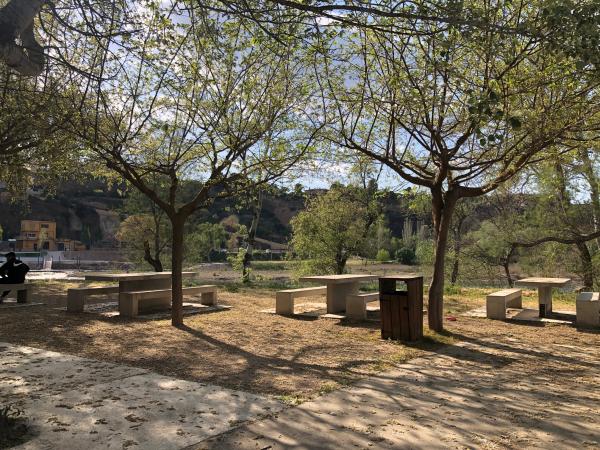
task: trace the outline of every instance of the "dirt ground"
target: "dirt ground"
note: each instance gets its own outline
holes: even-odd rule
[[[183,330],[172,327],[169,320],[142,321],[103,317],[88,313],[74,314],[49,306],[16,307],[0,309],[0,341],[31,346],[150,369],[164,375],[218,384],[224,386],[259,393],[273,394],[292,404],[319,393],[326,392],[395,363],[409,359],[448,340],[445,336],[430,335],[420,346],[410,347],[394,342],[381,340],[378,323],[352,323],[335,320],[285,317],[259,312],[274,305],[274,291],[251,291],[233,292],[221,291],[219,303],[232,306],[231,310],[186,317]],[[42,300],[46,297],[55,304],[64,301],[65,283],[42,283],[34,298]],[[305,302],[322,302],[323,298],[305,298]]]
[[[459,289],[446,295],[446,315],[457,317],[457,321],[446,321],[447,331],[439,335],[426,331],[426,338],[421,344],[410,345],[380,340],[380,331],[378,322],[355,323],[337,320],[278,316],[260,312],[274,306],[274,290],[223,288],[220,293],[220,303],[233,306],[231,310],[186,317],[184,329],[172,328],[169,320],[146,321],[104,317],[90,313],[68,314],[55,306],[65,303],[66,288],[80,283],[62,282],[38,283],[33,297],[47,302],[48,306],[0,309],[0,341],[59,351],[75,355],[150,369],[164,375],[211,383],[252,392],[275,395],[293,405],[415,357],[436,351],[446,344],[480,338],[506,337],[514,334],[535,346],[540,340],[575,345],[599,345],[599,334],[583,334],[570,326],[538,326],[499,322],[459,316],[460,312],[484,304],[486,289]],[[555,303],[563,309],[573,309],[573,303],[569,296],[559,296]],[[535,292],[526,292],[525,305],[535,305]],[[305,298],[302,302],[323,302],[322,298]]]
[[[420,357],[294,408],[287,409],[266,420],[249,423],[203,442],[193,450],[298,449],[429,449],[600,449],[600,386],[597,378],[600,367],[600,336],[598,332],[579,331],[570,326],[560,325],[537,326],[480,319],[461,319],[448,325],[448,333],[462,342],[437,349],[424,357]]]

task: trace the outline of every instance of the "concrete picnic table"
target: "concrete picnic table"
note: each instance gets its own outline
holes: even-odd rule
[[[543,318],[552,313],[552,288],[557,287],[562,287],[569,283],[572,279],[568,278],[555,278],[533,277],[518,280],[514,283],[517,285],[527,287],[538,287],[539,315],[542,319]]]
[[[370,281],[378,279],[378,275],[369,275],[347,274],[345,275],[333,275],[311,276],[301,277],[299,281],[325,283],[327,287],[327,313],[337,313],[345,311],[346,307],[346,297],[349,295],[359,293],[359,286],[360,282]]]
[[[110,281],[119,283],[119,292],[130,292],[138,290],[169,289],[171,285],[172,272],[149,272],[125,273],[87,272],[83,274],[86,281]],[[183,278],[191,278],[196,276],[197,272],[182,272]]]
[[[98,281],[119,282],[119,298],[121,293],[140,291],[159,290],[164,290],[171,289],[172,272],[153,272],[121,273],[89,272],[83,274],[86,281]],[[153,302],[148,302],[148,307],[155,307],[159,306],[168,308],[171,302],[171,294],[169,293],[162,298],[158,298]],[[197,272],[182,272],[182,278],[192,278],[197,276]],[[122,315],[123,311],[121,305],[121,301],[119,301],[119,310]]]

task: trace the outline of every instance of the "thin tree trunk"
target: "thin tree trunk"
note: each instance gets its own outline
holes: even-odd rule
[[[514,281],[510,272],[510,263],[513,256],[515,250],[515,246],[512,246],[505,258],[502,260],[501,264],[504,270],[504,271],[509,287],[514,287]]]
[[[154,259],[157,263],[154,269],[158,272],[163,272],[163,266],[161,260],[160,262],[161,246],[160,232],[161,228],[161,218],[160,214],[157,210],[156,204],[152,203],[153,214],[154,222]]]
[[[337,258],[336,259],[336,274],[340,275],[344,273],[346,262],[347,264],[347,258],[341,257]]]
[[[593,164],[588,153],[587,149],[582,149],[580,152],[580,156],[583,166],[583,172],[587,182],[588,182],[590,189],[590,200],[592,207],[594,231],[600,231],[600,181],[594,170]],[[599,250],[600,248],[600,239],[596,239],[596,245]]]
[[[461,246],[460,231],[460,227],[458,232],[454,233],[454,258],[452,271],[451,276],[451,283],[454,284],[456,283],[458,278],[459,272],[460,258]]]
[[[257,231],[257,228],[259,224],[262,208],[263,198],[263,192],[259,191],[256,202],[254,206],[253,217],[250,229],[248,235],[248,240],[243,261],[242,274],[242,280],[245,284],[250,281],[250,269],[252,258],[252,254],[254,249]]]
[[[149,242],[145,240],[143,244],[144,246],[144,260],[150,264],[156,272],[163,272],[163,266],[161,260],[160,262],[160,257],[159,252],[155,249],[155,254],[152,258]]]
[[[183,307],[182,284],[183,252],[184,248],[183,241],[183,237],[185,218],[180,216],[175,216],[171,218],[172,224],[172,305],[172,326],[183,326]]]
[[[428,324],[431,329],[438,332],[443,330],[443,299],[445,272],[445,260],[447,248],[449,230],[454,209],[456,202],[456,198],[448,193],[445,195],[438,193],[432,192],[432,201],[433,217],[435,236],[435,250],[433,274],[432,280],[429,291],[428,306]]]
[[[588,248],[585,242],[578,242],[576,245],[580,254],[584,287],[587,290],[592,290],[594,285],[594,278],[592,258]]]

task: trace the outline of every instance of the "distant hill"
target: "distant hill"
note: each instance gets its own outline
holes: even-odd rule
[[[30,192],[28,199],[15,202],[5,193],[0,196],[0,223],[4,232],[3,240],[16,237],[19,233],[21,219],[52,220],[57,223],[57,233],[59,237],[79,240],[94,247],[109,247],[115,244],[114,236],[121,220],[125,218],[123,207],[122,186],[110,186],[98,180],[90,180],[84,183],[67,182],[59,186],[54,194],[46,195],[41,192]],[[279,243],[286,243],[291,235],[290,220],[304,208],[304,196],[293,193],[282,191],[265,196],[257,237]],[[190,220],[190,225],[206,221],[217,223],[232,216],[240,223],[249,226],[252,219],[252,211],[248,208],[237,208],[235,199],[219,199],[210,208],[196,212]],[[402,236],[406,212],[394,194],[387,196],[385,211],[393,236]],[[416,229],[417,225],[416,221],[411,221],[411,227]]]

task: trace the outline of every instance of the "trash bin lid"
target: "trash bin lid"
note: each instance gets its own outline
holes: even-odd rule
[[[418,279],[422,279],[423,275],[422,274],[412,273],[405,273],[407,274],[402,274],[388,275],[381,277],[379,277],[379,279],[388,280],[394,280],[405,281]]]

